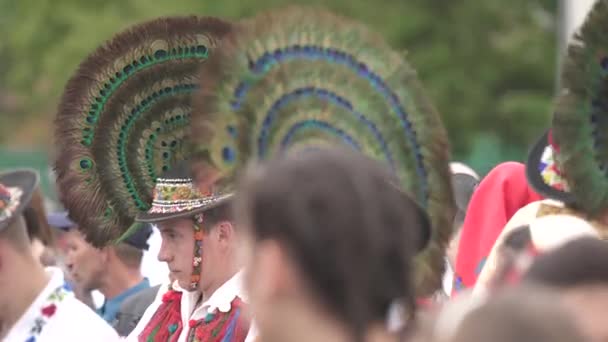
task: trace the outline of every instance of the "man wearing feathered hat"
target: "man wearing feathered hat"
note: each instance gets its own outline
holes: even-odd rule
[[[117,341],[118,337],[114,330],[85,305],[76,299],[72,292],[65,288],[62,272],[58,268],[50,267],[45,269],[32,253],[23,215],[24,210],[29,204],[38,182],[38,174],[27,169],[0,174],[0,341],[50,341]]]
[[[250,323],[242,310],[244,306],[240,286],[240,266],[236,258],[237,232],[231,219],[229,184],[218,184],[212,174],[204,178],[207,185],[193,185],[188,162],[189,152],[187,139],[192,111],[191,97],[205,77],[199,77],[199,68],[216,49],[221,38],[230,31],[231,25],[216,18],[177,17],[159,19],[138,25],[118,34],[84,61],[76,74],[68,83],[57,117],[56,134],[59,147],[56,169],[62,200],[85,237],[93,246],[100,247],[125,240],[140,228],[133,220],[156,225],[163,236],[158,259],[167,263],[175,282],[161,286],[156,298],[129,336],[127,340],[146,341],[243,341]]]

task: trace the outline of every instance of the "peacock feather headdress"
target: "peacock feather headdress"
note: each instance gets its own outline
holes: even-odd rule
[[[192,17],[161,18],[135,26],[118,34],[85,59],[67,85],[58,110],[55,132],[58,154],[55,165],[61,199],[89,242],[101,246],[122,236],[132,224],[136,215],[149,210],[156,178],[187,157],[188,148],[184,138],[189,129],[191,114],[191,96],[199,87],[199,69],[216,47],[220,39],[231,30],[231,25],[218,18]]]
[[[196,100],[193,123],[196,160],[200,167],[215,170],[228,179],[233,179],[249,160],[261,160],[286,150],[318,148],[328,144],[345,144],[385,162],[398,178],[403,189],[413,196],[429,213],[433,227],[431,241],[420,255],[418,289],[427,294],[440,287],[444,264],[444,250],[450,237],[454,208],[450,179],[447,136],[439,116],[419,85],[416,73],[399,53],[392,50],[381,38],[360,25],[321,10],[294,7],[263,14],[242,24],[225,40],[221,50],[203,66],[202,73],[208,79]]]
[[[591,216],[595,216],[608,209],[608,37],[606,33],[608,26],[608,0],[599,0],[595,4],[585,22],[570,44],[564,63],[561,78],[562,88],[557,101],[552,126],[553,137],[559,149],[556,158],[569,189],[567,190],[573,195],[576,206]]]

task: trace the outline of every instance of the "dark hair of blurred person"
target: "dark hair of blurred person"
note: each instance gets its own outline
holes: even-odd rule
[[[608,307],[608,242],[592,238],[582,238],[570,242],[559,248],[538,257],[529,269],[524,277],[524,281],[549,287],[555,289],[560,295],[561,302],[569,309],[586,334],[595,340],[602,341],[608,340],[608,326],[605,319],[605,314]]]
[[[248,268],[247,284],[254,316],[259,327],[261,340],[268,341],[354,341],[384,341],[398,339],[398,335],[388,330],[386,323],[391,313],[400,312],[404,330],[412,327],[415,310],[412,267],[414,256],[426,239],[430,229],[427,217],[411,198],[393,184],[391,176],[375,162],[357,153],[339,149],[324,149],[301,152],[270,161],[249,170],[244,178],[237,200],[237,216],[245,228],[248,242]]]
[[[497,342],[583,342],[587,341],[573,320],[572,316],[560,305],[557,295],[543,288],[521,287],[507,290],[489,298],[487,302],[469,312],[457,328],[453,336],[445,341],[432,341],[436,342],[484,342],[488,341]]]

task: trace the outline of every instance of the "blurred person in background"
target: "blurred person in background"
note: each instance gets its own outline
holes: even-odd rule
[[[472,195],[467,210],[460,236],[456,258],[453,288],[454,293],[473,288],[492,248],[505,226],[517,211],[530,203],[543,199],[527,183],[525,169],[525,165],[517,162],[506,162],[498,165],[483,178]]]
[[[112,325],[120,336],[128,336],[134,329],[142,318],[146,310],[154,301],[167,292],[175,280],[169,273],[168,282],[163,283],[158,285],[141,291],[124,300],[120,307],[120,308],[116,315],[116,318]]]
[[[397,341],[414,328],[414,319],[416,312],[413,263],[415,254],[427,244],[430,228],[427,215],[410,197],[393,184],[394,179],[380,165],[358,153],[339,149],[322,149],[280,158],[254,167],[247,173],[239,191],[237,213],[240,225],[246,229],[247,288],[253,313],[259,330],[259,340],[267,342],[292,341]]]
[[[493,247],[486,263],[481,272],[473,290],[474,294],[484,296],[504,286],[517,284],[533,262],[535,258],[556,249],[573,240],[583,237],[599,238],[596,229],[585,220],[570,215],[549,215],[535,219],[529,224],[514,227],[507,225]],[[512,221],[517,221],[519,214],[516,214]]]
[[[451,296],[454,277],[454,272],[461,233],[470,200],[479,183],[479,177],[476,172],[464,164],[456,162],[451,162],[450,166],[452,174],[452,183],[455,201],[457,210],[454,219],[452,237],[446,253],[447,258],[446,269],[443,281],[443,292],[440,297],[444,300]]]
[[[23,214],[28,232],[32,245],[32,250],[34,253],[36,258],[40,259],[41,263],[45,266],[54,266],[56,263],[56,251],[55,238],[52,230],[47,221],[46,212],[44,201],[44,196],[39,186],[37,187],[32,196],[30,204],[25,210]]]
[[[430,340],[429,342],[571,342],[593,342],[584,337],[578,326],[574,322],[573,317],[559,302],[559,297],[543,288],[523,287],[506,291],[488,299],[485,303],[478,303],[475,308],[470,308],[465,317],[462,317],[451,335]]]
[[[57,247],[56,261],[59,268],[63,270],[66,286],[74,292],[75,296],[85,304],[94,310],[96,307],[93,292],[84,290],[82,286],[74,281],[66,265],[66,258],[68,251],[68,241],[71,229],[76,229],[76,224],[68,218],[68,213],[64,211],[48,214],[47,220],[50,227],[54,228],[54,234]]]
[[[66,288],[61,270],[54,267],[44,268],[39,259],[34,254],[23,213],[29,205],[34,192],[38,184],[38,173],[28,170],[20,170],[0,174],[0,341],[37,341],[41,342],[62,341],[91,341],[108,342],[117,341],[118,337],[112,328],[82,303]]]
[[[74,282],[86,292],[97,290],[104,296],[104,303],[97,309],[97,313],[108,323],[114,323],[118,311],[123,301],[135,294],[150,287],[148,279],[143,277],[141,270],[142,252],[148,248],[147,240],[151,234],[152,229],[150,225],[145,225],[123,241],[100,249],[96,248],[87,242],[82,234],[76,229],[69,229],[66,240],[67,250],[65,262],[68,270]]]
[[[608,306],[608,242],[594,238],[582,238],[570,242],[553,251],[538,257],[531,266],[524,277],[524,281],[531,284],[541,285],[553,290],[559,295],[559,300],[570,312],[585,334],[593,341],[608,341],[608,324],[606,324],[606,314]]]

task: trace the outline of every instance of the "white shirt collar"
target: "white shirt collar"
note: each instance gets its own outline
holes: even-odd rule
[[[245,301],[244,289],[242,284],[244,271],[242,269],[217,289],[209,298],[209,299],[196,308],[195,309],[190,318],[196,319],[199,315],[203,317],[208,313],[213,313],[216,309],[221,312],[230,312],[232,303],[236,297],[238,297]],[[192,305],[197,302],[200,295],[199,291],[194,291],[190,292],[182,289],[176,281],[172,286],[175,291],[183,292],[182,303],[187,306]]]

